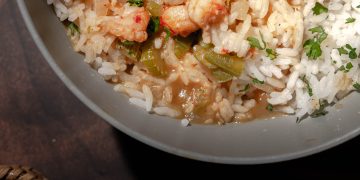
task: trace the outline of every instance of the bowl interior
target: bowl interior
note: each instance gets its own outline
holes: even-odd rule
[[[51,7],[47,5],[45,0],[17,0],[27,25],[34,39],[45,58],[57,74],[74,94],[79,98],[90,108],[115,127],[129,135],[147,144],[165,151],[181,156],[204,161],[234,164],[250,164],[274,162],[297,158],[318,152],[336,145],[358,135],[360,126],[358,106],[354,106],[360,99],[358,95],[352,94],[340,103],[344,105],[342,109],[330,108],[330,112],[327,116],[314,119],[306,119],[301,124],[296,124],[296,118],[292,116],[274,119],[256,121],[243,124],[230,124],[223,126],[210,126],[194,125],[188,128],[182,127],[178,121],[168,118],[150,114],[129,104],[126,96],[114,92],[111,85],[106,83],[103,79],[82,60],[83,56],[74,52],[68,40],[63,26],[55,15]]]

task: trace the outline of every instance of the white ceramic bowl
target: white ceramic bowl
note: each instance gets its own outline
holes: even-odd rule
[[[35,41],[48,63],[71,91],[86,105],[114,127],[146,144],[170,153],[189,158],[203,161],[232,164],[254,164],[275,162],[298,158],[319,152],[337,145],[359,134],[360,120],[358,111],[360,111],[359,105],[360,97],[354,94],[342,101],[344,107],[338,111],[333,107],[327,116],[315,119],[308,119],[297,125],[295,117],[288,117],[250,122],[245,124],[230,124],[223,126],[210,126],[196,125],[186,128],[182,127],[179,121],[172,119],[149,114],[142,110],[129,104],[126,96],[114,92],[111,85],[106,83],[95,71],[82,61],[83,57],[73,51],[67,37],[63,26],[55,15],[51,7],[46,4],[46,0],[17,0],[20,9],[29,30]]]

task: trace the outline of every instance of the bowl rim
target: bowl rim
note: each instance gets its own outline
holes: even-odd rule
[[[97,106],[96,104],[83,94],[81,92],[73,82],[67,77],[56,63],[48,51],[44,43],[40,37],[30,16],[24,0],[16,0],[21,14],[26,26],[39,50],[51,68],[66,86],[78,99],[90,109],[111,125],[129,136],[145,144],[168,153],[187,158],[200,161],[223,164],[244,165],[264,164],[280,162],[296,159],[307,156],[312,155],[331,148],[341,144],[359,135],[360,133],[360,127],[328,142],[306,149],[296,152],[273,156],[269,156],[258,158],[245,158],[241,157],[237,158],[221,157],[207,155],[169,146],[159,141],[144,136],[137,132],[130,129]]]

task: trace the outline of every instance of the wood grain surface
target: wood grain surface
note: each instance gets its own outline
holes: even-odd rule
[[[62,83],[48,66],[30,36],[19,13],[15,0],[0,0],[0,164],[19,164],[33,167],[49,178],[62,180],[69,179],[174,179],[194,177],[195,174],[200,175],[204,178],[208,176],[214,177],[219,176],[221,180],[230,175],[236,175],[237,179],[249,175],[253,177],[265,175],[286,176],[292,179],[302,179],[309,176],[318,177],[329,176],[333,177],[337,175],[342,178],[359,175],[357,168],[360,161],[360,139],[356,138],[342,145],[322,153],[298,160],[275,164],[255,166],[238,166],[222,165],[193,161],[168,154],[145,145],[127,136],[113,128],[82,104]]]

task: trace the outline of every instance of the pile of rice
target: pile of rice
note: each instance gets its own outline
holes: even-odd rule
[[[355,89],[353,85],[359,82],[359,57],[352,61],[348,55],[340,55],[337,49],[348,44],[353,48],[360,49],[360,0],[335,0],[331,1],[313,0],[233,0],[228,14],[221,22],[207,26],[202,31],[203,42],[214,44],[214,51],[218,53],[228,52],[236,54],[245,59],[245,69],[241,76],[232,78],[229,88],[225,88],[212,80],[201,65],[190,52],[180,61],[174,54],[174,40],[170,38],[162,55],[168,65],[176,69],[166,78],[157,78],[144,71],[141,66],[135,65],[130,72],[126,71],[128,66],[126,58],[120,51],[111,45],[117,40],[115,36],[101,32],[99,26],[103,20],[104,16],[99,16],[81,0],[47,0],[49,4],[54,4],[56,15],[63,21],[78,21],[81,32],[78,36],[72,37],[75,51],[85,53],[85,62],[89,63],[107,80],[115,83],[114,90],[129,95],[129,102],[155,114],[179,118],[183,118],[194,110],[194,104],[184,104],[182,108],[175,107],[172,103],[175,95],[173,83],[180,80],[185,86],[194,83],[200,83],[208,92],[212,92],[213,101],[206,109],[206,118],[202,121],[209,124],[216,123],[239,122],[245,119],[251,119],[253,115],[251,112],[259,103],[257,99],[243,98],[260,89],[268,94],[267,102],[272,106],[274,111],[301,117],[312,114],[322,108],[322,102],[336,102]],[[303,49],[304,40],[313,38],[313,34],[308,30],[321,25],[329,36],[321,44],[322,56],[315,60],[309,59]],[[268,47],[275,49],[277,56],[272,60],[262,50],[249,55],[250,45],[247,37],[263,38]],[[328,8],[328,12],[316,16],[312,10],[317,1]],[[187,116],[181,122],[183,126],[188,126],[192,119]],[[353,67],[347,71],[338,70],[351,62]],[[345,23],[348,17],[359,19],[352,23]],[[241,91],[250,86],[248,92]],[[111,0],[112,5],[118,0]]]

